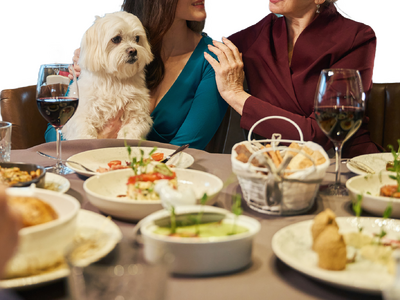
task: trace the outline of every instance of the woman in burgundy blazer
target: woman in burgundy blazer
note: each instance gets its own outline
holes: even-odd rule
[[[241,127],[248,129],[257,121],[263,117],[276,115],[290,118],[299,125],[303,132],[305,140],[313,141],[321,145],[327,150],[333,145],[319,127],[314,116],[314,97],[321,69],[336,68],[356,69],[360,71],[365,92],[368,93],[372,86],[372,77],[376,45],[376,38],[373,30],[368,26],[343,17],[332,3],[337,0],[270,0],[269,8],[272,13],[256,24],[231,36],[229,40],[223,37],[223,44],[214,40],[214,46],[208,46],[218,57],[219,62],[205,53],[206,58],[215,69],[217,84],[221,95],[241,116]],[[343,145],[343,157],[351,157],[362,154],[380,152],[370,138],[365,121],[356,134]],[[271,137],[273,133],[281,133],[284,139],[299,139],[298,131],[288,122],[277,120],[269,120],[258,125],[254,132],[267,138]],[[244,73],[247,80],[250,95],[243,90]],[[280,18],[274,14],[283,14]]]

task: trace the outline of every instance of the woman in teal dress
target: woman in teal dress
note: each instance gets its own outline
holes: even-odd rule
[[[146,81],[150,91],[152,116],[154,124],[146,139],[177,145],[190,144],[191,148],[204,149],[212,138],[219,126],[225,114],[228,105],[220,96],[216,85],[214,70],[202,54],[206,51],[215,57],[208,49],[208,45],[212,43],[212,39],[205,34],[201,34],[206,16],[203,2],[199,1],[195,3],[190,0],[158,0],[154,1],[142,0],[125,0],[122,6],[123,10],[135,14],[141,21],[146,29],[155,59],[146,67]],[[104,129],[102,134],[103,138],[116,138],[118,124],[112,124]],[[46,141],[53,141],[56,137],[55,132],[52,128],[48,128],[45,135]],[[74,62],[78,61],[79,51],[75,51]],[[76,65],[76,72],[81,71]]]

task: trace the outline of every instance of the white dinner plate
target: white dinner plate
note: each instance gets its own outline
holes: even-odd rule
[[[55,191],[60,193],[64,193],[69,190],[70,186],[70,183],[68,179],[62,176],[53,173],[47,172],[46,171],[45,180],[45,185],[44,189]]]
[[[367,293],[375,294],[379,294],[382,290],[393,282],[394,276],[389,274],[385,266],[365,260],[346,265],[346,269],[342,271],[332,271],[323,269],[318,267],[318,258],[317,253],[312,250],[312,242],[311,227],[314,220],[309,220],[290,225],[280,230],[273,236],[272,243],[272,248],[277,257],[285,263],[300,272],[313,278],[335,286],[350,290]],[[359,224],[363,227],[363,232],[370,234],[380,232],[383,219],[362,217]],[[340,233],[357,232],[357,217],[338,217],[336,220],[339,226]],[[388,238],[392,238],[397,240],[400,236],[400,221],[388,218],[385,222],[385,229]]]
[[[386,152],[388,153],[380,153],[368,154],[354,157],[352,160],[360,162],[365,164],[371,168],[376,172],[374,173],[378,173],[382,171],[386,171],[386,166],[387,162],[392,161],[393,161],[393,157],[392,153]],[[352,166],[347,162],[347,168],[352,172],[359,175],[362,175],[369,174],[357,168]]]
[[[110,148],[104,148],[82,152],[67,158],[69,160],[81,163],[90,169],[96,171],[99,167],[108,168],[108,163],[113,160],[119,160],[123,163],[129,160],[128,152],[126,147],[112,147]],[[179,168],[189,168],[194,162],[194,158],[190,155],[182,151],[181,153],[176,155],[168,161],[167,165]],[[140,158],[140,149],[144,150],[144,158],[149,158],[149,152],[153,151],[153,147],[131,147],[132,150],[131,157],[136,157]],[[86,171],[78,165],[66,162],[66,165],[79,174],[86,176],[91,176],[97,174],[97,173]],[[157,148],[156,152],[164,153],[164,157],[174,152],[174,149]]]
[[[79,212],[77,220],[77,238],[82,237],[89,238],[99,234],[99,229],[101,233],[106,234],[111,237],[88,259],[92,262],[96,261],[102,258],[112,251],[122,237],[122,234],[118,226],[112,221],[100,214],[81,209]],[[4,280],[0,280],[0,287],[5,289],[10,288],[19,289],[27,287],[45,284],[69,276],[69,268],[65,265],[62,266],[53,271],[31,276]]]

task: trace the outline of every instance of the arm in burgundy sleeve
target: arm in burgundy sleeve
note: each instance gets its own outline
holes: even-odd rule
[[[305,140],[313,141],[328,149],[333,145],[319,127],[314,116],[314,112],[308,116],[296,114],[270,104],[266,99],[262,100],[251,95],[246,101],[243,108],[243,112],[241,122],[241,127],[249,130],[254,123],[260,119],[269,116],[283,116],[289,118],[299,125],[303,133]],[[376,40],[375,34],[370,27],[365,26],[355,37],[353,47],[341,58],[332,64],[330,68],[342,68],[359,69],[362,78],[365,91],[369,91],[372,85],[372,74],[375,54]],[[298,139],[299,135],[296,129],[290,123],[283,121],[278,121],[270,122],[266,121],[257,126],[254,132],[267,138],[271,137],[272,133],[284,133],[282,138],[293,139]]]
[[[359,70],[362,80],[364,90],[367,94],[372,87],[372,77],[373,73],[374,63],[376,48],[376,37],[374,32],[371,27],[365,26],[363,30],[359,31],[355,37],[352,49],[341,59],[332,65],[331,68],[343,68],[354,69]]]

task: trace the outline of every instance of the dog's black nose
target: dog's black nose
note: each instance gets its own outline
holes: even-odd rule
[[[133,48],[129,48],[128,47],[127,52],[130,56],[136,56],[137,54],[137,50]]]

